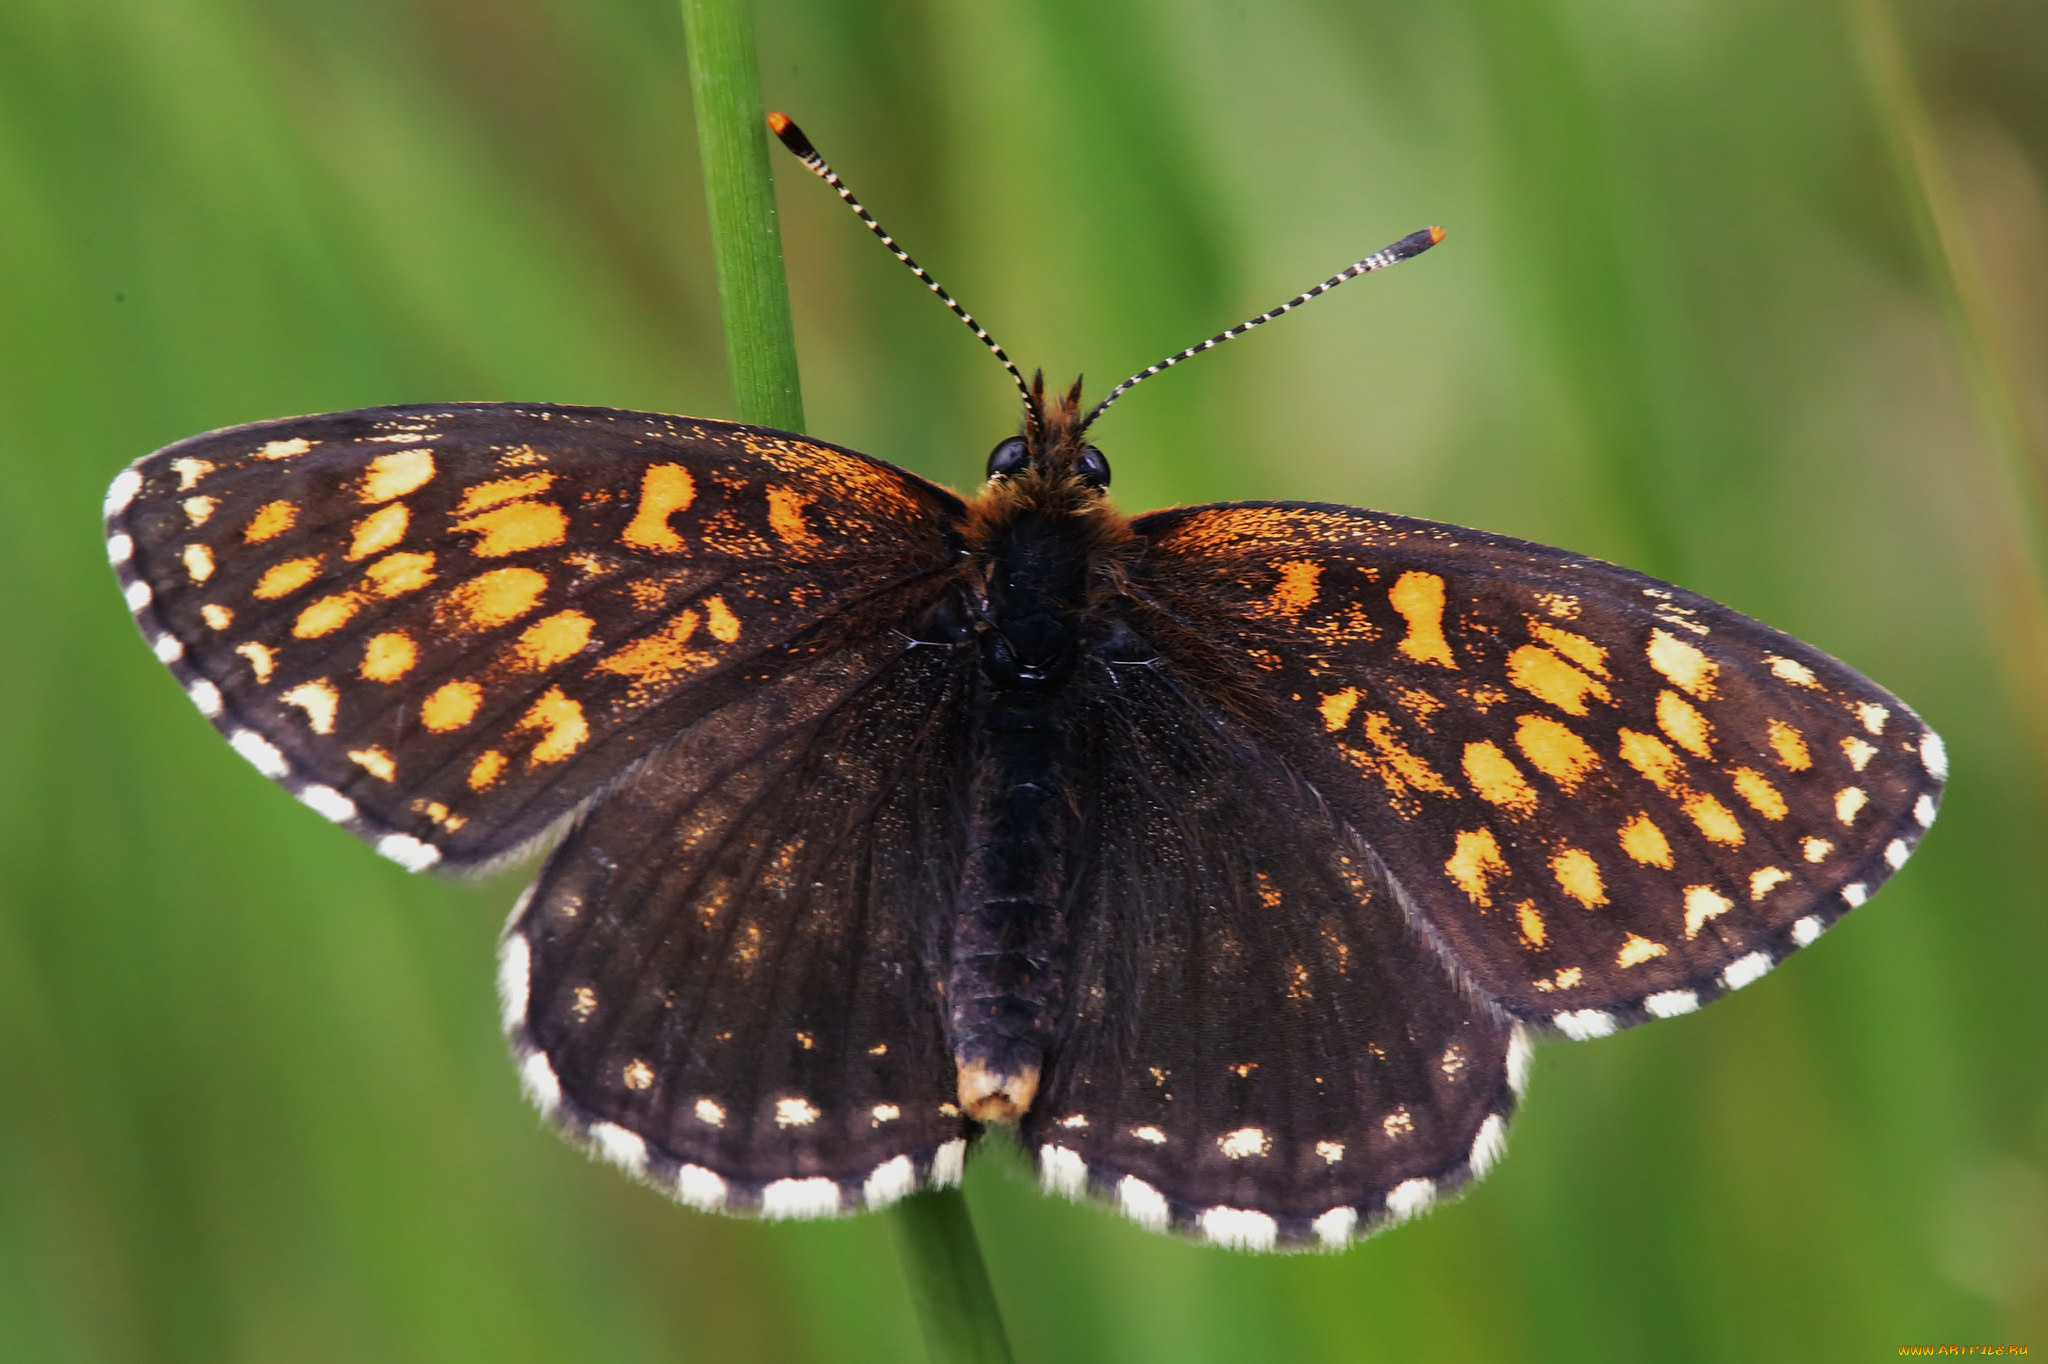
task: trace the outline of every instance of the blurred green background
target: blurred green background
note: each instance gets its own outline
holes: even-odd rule
[[[1328,498],[1476,525],[1617,559],[1717,597],[1833,651],[1912,701],[1948,738],[1956,775],[1940,824],[1895,883],[1812,952],[1721,1006],[1602,1042],[1545,1046],[1505,1164],[1464,1201],[1340,1256],[1272,1259],[1194,1248],[1037,1194],[1012,1159],[978,1161],[968,1191],[1023,1360],[1851,1360],[1935,1342],[2048,1344],[2048,622],[2041,490],[2048,475],[2048,9],[2035,0],[1388,0],[763,0],[756,21],[769,102],[795,114],[876,210],[1025,363],[1106,384],[1431,221],[1451,231],[1440,250],[1147,386],[1100,428],[1126,507],[1242,497]],[[257,418],[434,398],[544,399],[718,415],[730,412],[676,8],[667,0],[0,0],[0,1358],[41,1361],[902,1360],[920,1349],[885,1219],[765,1227],[686,1212],[574,1153],[527,1112],[497,1034],[491,944],[518,877],[459,887],[407,876],[297,807],[222,745],[139,644],[100,555],[99,497],[121,465],[182,435]],[[1008,380],[816,183],[777,163],[811,429],[963,487],[1015,418]]]

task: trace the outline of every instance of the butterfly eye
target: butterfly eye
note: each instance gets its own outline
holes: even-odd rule
[[[988,459],[987,476],[991,478],[1006,477],[1019,471],[1028,462],[1029,450],[1024,438],[1014,436],[997,443]]]
[[[1082,481],[1094,487],[1105,488],[1110,484],[1110,470],[1107,459],[1098,448],[1091,445],[1085,448],[1074,469]]]

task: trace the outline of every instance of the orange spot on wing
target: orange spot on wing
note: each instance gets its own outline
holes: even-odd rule
[[[564,610],[546,617],[528,627],[513,646],[514,665],[524,670],[539,670],[552,667],[579,653],[588,643],[595,623],[590,617],[575,610]]]
[[[437,576],[433,571],[435,559],[433,553],[410,553],[402,552],[387,555],[368,566],[363,573],[366,585],[379,596],[391,598],[422,589],[436,580]]]
[[[1725,913],[1733,907],[1733,901],[1706,885],[1694,885],[1686,888],[1684,895],[1685,933],[1688,940],[1694,939],[1707,922]]]
[[[1466,744],[1463,756],[1463,769],[1468,782],[1479,795],[1490,802],[1522,814],[1533,813],[1537,805],[1537,795],[1508,757],[1492,741],[1480,741]]]
[[[1694,645],[1678,639],[1662,630],[1654,630],[1646,649],[1646,655],[1652,667],[1674,684],[1695,696],[1704,699],[1714,697],[1718,666]]]
[[[793,490],[772,485],[766,491],[769,525],[774,534],[786,544],[795,547],[808,547],[820,543],[819,538],[804,521],[803,513],[808,499]]]
[[[1704,835],[1711,840],[1731,846],[1738,846],[1744,842],[1745,836],[1735,816],[1713,794],[1702,792],[1691,792],[1682,800],[1682,808]]]
[[[376,504],[408,495],[429,482],[435,476],[435,464],[431,450],[423,447],[386,453],[372,460],[366,470],[358,495],[360,501],[366,504]]]
[[[740,622],[730,610],[719,595],[705,598],[706,625],[710,634],[721,643],[730,644],[737,640],[741,632]]]
[[[473,764],[467,776],[467,785],[473,790],[484,790],[495,783],[507,765],[507,760],[503,752],[493,749],[481,753]]]
[[[1658,724],[1665,734],[1681,747],[1703,758],[1711,758],[1711,726],[1702,714],[1673,690],[1660,691],[1656,707]]]
[[[1528,617],[1528,624],[1532,635],[1580,668],[1604,678],[1610,676],[1606,661],[1606,650],[1586,637],[1557,627],[1536,617]]]
[[[696,610],[684,610],[653,633],[634,640],[597,662],[597,669],[633,679],[635,694],[641,696],[717,664],[716,656],[686,647],[702,620]]]
[[[1585,777],[1598,763],[1597,754],[1578,734],[1562,723],[1546,716],[1524,714],[1517,721],[1516,745],[1533,766],[1557,783],[1568,794],[1574,793]]]
[[[1660,739],[1625,728],[1620,731],[1620,754],[1624,761],[1660,790],[1675,795],[1684,788],[1682,760]]]
[[[694,501],[694,483],[688,471],[675,463],[649,466],[642,476],[640,500],[633,519],[621,533],[621,541],[632,548],[656,552],[675,553],[686,551],[685,541],[668,525],[668,518],[676,512],[687,509]]]
[[[535,608],[547,587],[547,578],[537,570],[521,567],[511,567],[486,572],[453,588],[441,602],[437,613],[445,626],[463,631],[491,628],[508,622]]]
[[[1669,869],[1674,865],[1672,850],[1663,832],[1646,814],[1638,813],[1623,826],[1619,834],[1620,843],[1625,853],[1638,863]]]
[[[556,475],[548,472],[537,472],[532,474],[495,480],[473,486],[465,490],[462,500],[455,514],[465,516],[508,502],[537,497],[548,490],[556,480]]]
[[[541,730],[543,734],[528,756],[531,764],[559,762],[573,755],[589,737],[589,730],[581,704],[567,696],[558,688],[551,688],[541,696],[515,726],[518,731]]]
[[[301,612],[294,624],[293,635],[300,639],[316,638],[329,634],[345,625],[360,609],[363,600],[354,592],[329,595],[314,602]]]
[[[352,542],[346,556],[352,562],[386,551],[401,541],[409,525],[409,510],[403,502],[397,502],[383,507],[358,522],[354,528]]]
[[[1490,829],[1459,832],[1452,856],[1445,863],[1446,874],[1480,907],[1490,907],[1492,903],[1490,885],[1492,878],[1509,876],[1511,870],[1502,856],[1496,839]]]
[[[253,589],[253,595],[260,599],[277,599],[303,588],[317,576],[322,562],[320,556],[310,556],[275,564],[265,572]]]
[[[1634,966],[1667,954],[1668,948],[1664,945],[1631,933],[1616,956],[1616,964],[1625,968]]]
[[[1553,856],[1550,865],[1555,878],[1561,888],[1589,910],[1608,902],[1598,864],[1588,851],[1567,846]]]
[[[1322,569],[1320,564],[1304,560],[1294,560],[1277,563],[1280,578],[1266,604],[1267,610],[1291,617],[1299,615],[1316,601],[1319,591],[1318,583]]]
[[[1396,809],[1411,815],[1417,806],[1412,793],[1419,792],[1454,798],[1457,793],[1424,759],[1400,742],[1393,719],[1384,712],[1368,713],[1362,726],[1373,747],[1372,751],[1346,747],[1341,750],[1354,764],[1378,777],[1386,787]]]
[[[362,750],[349,751],[348,757],[359,766],[376,778],[388,782],[394,779],[396,772],[395,764],[389,752],[380,747],[373,746]]]
[[[1418,571],[1404,572],[1389,591],[1389,603],[1406,619],[1407,631],[1399,647],[1403,653],[1416,660],[1453,668],[1457,666],[1443,632],[1443,617],[1446,599],[1445,581],[1437,575]]]
[[[514,502],[493,508],[453,523],[452,530],[481,536],[471,549],[478,557],[497,557],[561,544],[567,536],[568,519],[563,510],[551,502]]]
[[[1521,939],[1525,946],[1534,949],[1542,949],[1547,941],[1547,931],[1545,923],[1532,900],[1523,900],[1516,907],[1517,918]]]
[[[1318,708],[1326,727],[1326,731],[1334,733],[1344,728],[1361,696],[1360,690],[1355,687],[1348,687],[1340,691],[1322,697]]]
[[[416,646],[409,636],[401,632],[383,632],[368,640],[359,675],[366,680],[384,683],[395,681],[404,676],[415,665],[417,654]]]
[[[243,533],[244,542],[250,544],[261,543],[289,531],[296,523],[298,509],[292,502],[279,500],[265,504],[252,516]]]
[[[1587,716],[1586,698],[1590,696],[1603,702],[1611,703],[1612,695],[1603,683],[1583,672],[1551,650],[1526,644],[1516,649],[1507,660],[1509,682],[1517,687],[1575,716]]]
[[[483,697],[482,688],[475,682],[459,680],[445,683],[423,701],[420,710],[421,721],[427,729],[439,733],[451,731],[467,724],[477,713]]]
[[[1762,774],[1746,767],[1735,769],[1731,774],[1735,790],[1748,803],[1767,818],[1775,821],[1783,819],[1788,813],[1788,804],[1780,793]]]
[[[281,693],[278,698],[281,703],[301,709],[306,716],[309,726],[315,733],[324,735],[332,733],[340,695],[325,678],[302,683]]]

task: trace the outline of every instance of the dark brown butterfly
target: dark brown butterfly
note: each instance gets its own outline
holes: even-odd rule
[[[1339,1244],[1422,1209],[1496,1160],[1537,1032],[1585,1038],[1698,1008],[1809,943],[1900,866],[1932,820],[1945,771],[1940,742],[1904,704],[1828,656],[1704,599],[1614,565],[1475,531],[1338,506],[1247,502],[1123,517],[1087,426],[1130,383],[1439,239],[1420,232],[1273,312],[1139,374],[1084,416],[1079,394],[1026,386],[1022,434],[999,442],[972,503],[865,455],[775,430],[613,410],[502,403],[388,408],[243,426],[177,443],[122,472],[106,500],[109,553],[144,636],[234,748],[305,803],[410,868],[475,868],[555,844],[504,933],[504,1013],[528,1092],[574,1137],[693,1207],[786,1217],[850,1212],[953,1181],[984,1123],[1014,1123],[1051,1191],[1107,1197],[1140,1223],[1242,1248]],[[776,131],[853,203],[786,120]]]

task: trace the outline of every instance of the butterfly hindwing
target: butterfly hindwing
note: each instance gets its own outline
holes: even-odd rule
[[[1485,1169],[1500,1151],[1527,1045],[1508,1020],[1462,991],[1385,886],[1372,854],[1259,739],[1182,686],[1170,667],[1100,666],[1074,721],[1094,756],[1077,788],[1084,870],[1075,884],[1073,1000],[1062,1046],[1024,1130],[1048,1189],[1107,1198],[1140,1223],[1238,1247],[1331,1246],[1417,1211]]]
[[[701,721],[639,767],[585,815],[557,850],[506,931],[502,979],[508,1023],[529,1089],[558,1122],[614,1161],[696,1207],[777,1216],[819,1216],[883,1205],[924,1184],[957,1182],[971,1126],[959,1113],[936,960],[964,850],[962,772],[952,758],[965,741],[964,678],[957,652],[884,636],[819,659]]]
[[[1139,627],[1173,638],[1207,695],[1260,729],[1371,846],[1461,979],[1512,1014],[1581,1037],[1690,1009],[1759,976],[1865,898],[1904,861],[1932,821],[1946,769],[1940,742],[1902,702],[1830,657],[1708,600],[1611,564],[1476,531],[1339,507],[1244,503],[1157,513],[1134,523],[1148,547],[1133,589]]]
[[[604,409],[502,403],[376,409],[252,425],[198,436],[146,457],[116,479],[107,504],[108,550],[146,637],[236,749],[314,808],[408,865],[472,865],[505,855],[545,832],[656,742],[838,638],[881,632],[928,601],[953,557],[950,538],[962,506],[951,494],[865,456],[760,428]]]

